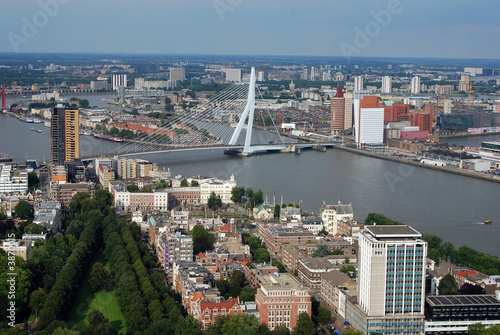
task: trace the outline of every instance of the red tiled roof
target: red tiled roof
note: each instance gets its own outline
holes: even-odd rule
[[[203,294],[199,292],[195,292],[193,296],[192,301],[195,302],[200,299],[203,299],[204,297],[204,295]]]
[[[456,274],[463,277],[465,277],[467,275],[474,274],[478,273],[477,272],[473,270],[471,271],[463,271]]]
[[[221,232],[227,231],[231,231],[231,229],[230,225],[226,225],[224,226],[220,226],[219,229]]]
[[[224,302],[205,302],[205,300],[200,301],[200,306],[202,311],[208,309],[213,310],[215,307],[219,310],[225,308],[228,312],[233,306],[238,304],[237,300],[233,298],[229,298],[228,301]]]

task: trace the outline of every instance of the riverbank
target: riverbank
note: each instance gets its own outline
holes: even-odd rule
[[[492,135],[500,135],[500,132],[489,132],[485,133],[477,133],[473,134],[469,133],[449,134],[439,135],[430,135],[429,138],[452,138],[471,137],[479,136]]]
[[[455,168],[446,166],[434,166],[413,161],[399,158],[382,155],[364,150],[357,149],[345,147],[339,145],[335,145],[334,148],[337,149],[362,155],[370,157],[375,158],[401,163],[423,168],[464,176],[483,180],[493,182],[500,183],[500,178],[496,176],[483,175],[479,173]]]

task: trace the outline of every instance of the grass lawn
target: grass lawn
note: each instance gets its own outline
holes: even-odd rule
[[[110,322],[117,331],[124,333],[126,333],[125,320],[119,308],[115,292],[102,292],[94,293],[88,283],[89,273],[88,273],[79,291],[71,312],[69,320],[70,323],[81,323],[88,324],[87,317],[90,311],[97,308]],[[110,269],[109,263],[106,259],[103,254],[99,254],[94,261],[91,266],[97,262],[101,262],[105,268],[109,271]]]

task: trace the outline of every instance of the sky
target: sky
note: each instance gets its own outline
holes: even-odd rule
[[[500,1],[496,0],[248,0],[2,0],[0,15],[0,52],[38,52],[174,54],[295,55],[363,57],[479,58],[500,59]]]

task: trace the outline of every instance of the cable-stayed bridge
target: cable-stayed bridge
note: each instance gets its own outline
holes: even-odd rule
[[[132,155],[144,153],[224,148],[226,154],[236,154],[248,156],[260,152],[291,151],[296,150],[295,145],[301,143],[299,139],[282,138],[269,111],[264,109],[256,109],[256,96],[262,98],[259,88],[256,84],[255,70],[253,67],[248,82],[232,85],[207,100],[192,107],[183,113],[172,118],[162,120],[161,125],[154,125],[138,127],[134,123],[112,125],[124,129],[132,129],[136,126],[138,137],[125,140],[122,145],[108,154],[114,155]],[[258,125],[258,129],[254,129],[254,125]]]

